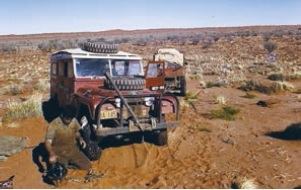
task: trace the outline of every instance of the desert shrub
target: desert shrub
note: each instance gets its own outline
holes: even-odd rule
[[[301,94],[301,89],[300,88],[296,90],[295,89],[294,93],[299,94]]]
[[[53,44],[51,44],[43,42],[43,43],[38,44],[38,49],[42,50],[40,51],[50,52],[52,50],[53,46]]]
[[[17,47],[15,45],[9,44],[0,44],[0,52],[16,52],[17,51]]]
[[[271,42],[265,42],[264,45],[264,50],[265,48],[268,52],[269,53],[270,53],[277,49],[277,43]]]
[[[269,41],[269,40],[271,37],[272,36],[270,32],[265,32],[264,31],[263,36],[264,41]]]
[[[245,75],[244,73],[240,71],[235,71],[237,72],[229,72],[224,78],[225,82],[227,86],[231,86],[238,83],[244,82],[246,79]]]
[[[257,186],[254,179],[248,179],[245,177],[240,177],[236,179],[232,182],[231,187],[233,189],[257,189]]]
[[[15,120],[16,119],[20,119],[33,117],[37,117],[42,115],[41,104],[42,95],[34,95],[29,98],[29,99],[25,101],[20,103],[16,102],[9,102],[8,105],[8,109],[5,113],[2,119],[4,121],[3,122]]]
[[[188,74],[188,78],[192,80],[197,80],[202,78],[204,76],[200,73],[196,72],[192,72],[191,74]]]
[[[275,73],[268,76],[269,81],[270,80],[277,81],[284,81],[286,77],[285,76],[284,74],[280,73]]]
[[[195,127],[197,131],[204,132],[208,132],[206,133],[212,132],[212,130],[208,128],[201,125],[198,125]]]
[[[294,88],[293,84],[286,82],[276,81],[276,82],[272,84],[271,89],[273,92],[278,93],[276,92],[287,91],[293,91],[294,89]]]
[[[260,85],[260,83],[256,80],[249,80],[251,81],[247,81],[245,85],[243,85],[240,87],[238,88],[245,91],[256,90],[257,90],[257,89]]]
[[[208,133],[213,131],[210,129],[202,123],[197,123],[197,124],[189,126],[189,129],[191,129],[195,131],[203,132],[207,132]]]
[[[140,46],[146,46],[148,42],[149,41],[145,38],[141,38],[134,40],[133,45]]]
[[[121,38],[116,38],[112,41],[117,44],[125,43],[129,43],[131,40],[132,39],[128,37],[125,37]]]
[[[221,38],[217,35],[213,35],[215,36],[212,36],[214,41],[215,42],[216,42]]]
[[[221,87],[222,85],[218,82],[208,81],[206,84],[207,89],[208,88],[217,87]]]
[[[285,75],[281,73],[275,73],[268,76],[269,81],[270,80],[275,81],[287,81],[299,79],[301,78],[301,75],[297,73],[298,74],[293,74]]]
[[[270,94],[273,92],[271,88],[269,87],[267,87],[259,83],[258,81],[254,80],[249,80],[251,81],[247,81],[246,84],[243,85],[238,88],[239,89],[243,90],[244,91],[248,91],[255,90],[261,92],[261,93]]]
[[[4,92],[5,94],[14,95],[22,94],[23,92],[23,85],[21,84],[10,84],[10,85],[4,88]]]
[[[257,97],[256,95],[246,92],[246,93],[243,97],[251,99],[253,99]]]
[[[193,94],[193,93],[189,91],[190,92],[187,92],[184,98],[185,101],[189,102],[196,101],[198,99],[198,95],[199,95],[201,91],[196,92],[198,93]]]
[[[206,49],[212,46],[213,44],[213,39],[209,38],[204,40],[203,39],[203,43],[202,48],[205,49]]]
[[[39,79],[34,86],[34,89],[40,91],[44,91],[48,90],[50,85],[49,86],[49,81],[46,79]]]
[[[223,119],[228,121],[232,121],[236,119],[236,115],[241,111],[237,108],[236,108],[229,106],[223,106],[222,109],[216,110],[211,110],[209,115],[207,116],[212,119],[216,118]]]
[[[215,98],[215,102],[218,104],[226,104],[226,101],[224,96],[220,95],[213,97]]]

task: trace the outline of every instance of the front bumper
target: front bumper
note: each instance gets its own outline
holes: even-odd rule
[[[129,127],[117,127],[113,128],[109,127],[100,127],[96,129],[96,135],[99,136],[118,135],[123,134],[127,134],[133,132],[140,132],[141,130],[138,126],[133,123],[135,122],[130,122]],[[152,131],[165,129],[178,126],[179,122],[177,121],[173,121],[175,122],[171,122],[153,123],[155,122],[149,123],[141,123],[140,126],[141,127],[143,131]]]

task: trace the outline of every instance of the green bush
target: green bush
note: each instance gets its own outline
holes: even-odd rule
[[[256,95],[246,92],[246,95],[244,97],[246,98],[253,99],[257,97]]]
[[[216,118],[223,119],[230,121],[232,121],[236,119],[236,115],[241,111],[237,108],[234,108],[230,106],[223,106],[222,109],[216,110],[211,110],[209,115],[212,119]]]

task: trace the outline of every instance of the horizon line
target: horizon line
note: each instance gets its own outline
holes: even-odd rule
[[[122,31],[129,32],[134,31],[153,30],[163,30],[182,29],[199,29],[218,28],[238,28],[257,27],[262,27],[289,26],[301,26],[301,24],[286,24],[280,25],[282,24],[278,25],[249,25],[231,26],[216,26],[198,27],[181,27],[163,28],[151,28],[123,29],[119,28],[103,30],[95,31],[79,31],[61,32],[49,32],[33,33],[29,33],[13,34],[15,33],[7,34],[0,34],[0,36],[16,36],[35,35],[56,34],[66,34],[85,33],[96,33],[114,31]]]

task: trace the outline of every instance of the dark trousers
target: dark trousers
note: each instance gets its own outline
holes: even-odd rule
[[[70,148],[63,150],[64,149],[56,150],[55,151],[55,152],[58,157],[58,162],[62,164],[67,168],[69,163],[70,164],[75,165],[78,169],[83,170],[87,170],[91,168],[91,164],[89,159],[87,158],[85,154],[76,147],[72,147],[74,148]]]

